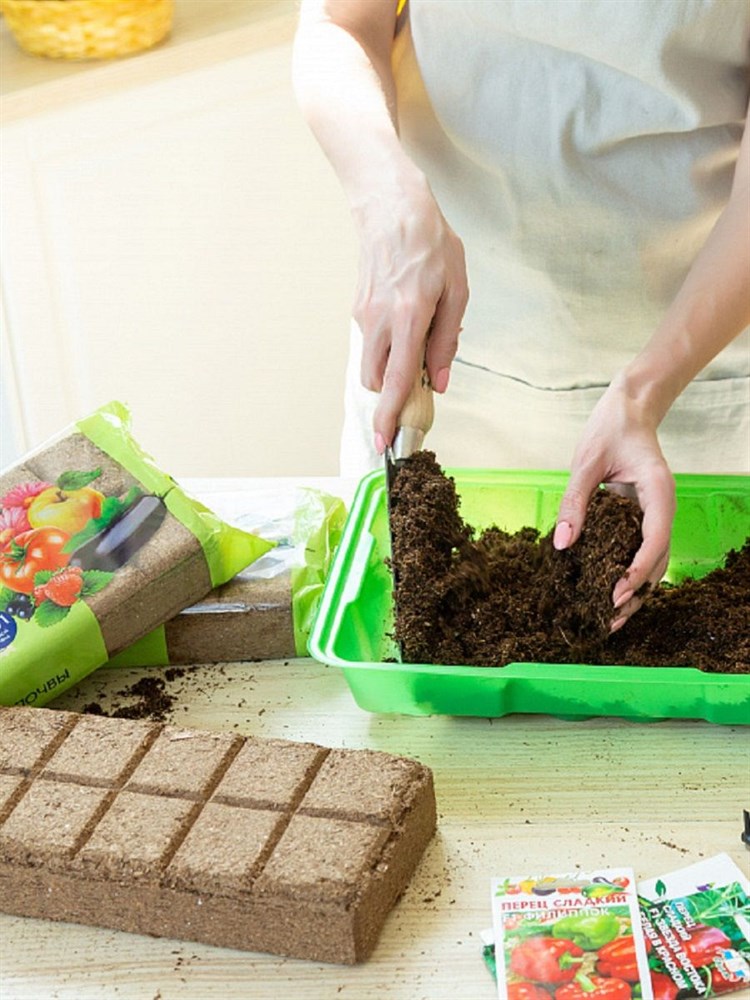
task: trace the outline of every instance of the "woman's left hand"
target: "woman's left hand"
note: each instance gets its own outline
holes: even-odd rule
[[[658,420],[628,390],[622,375],[613,381],[594,408],[575,451],[568,484],[560,505],[553,543],[557,549],[565,549],[574,543],[581,533],[589,500],[600,484],[606,484],[616,491],[637,498],[642,511],[642,543],[630,566],[614,587],[612,632],[618,630],[642,604],[642,598],[636,595],[646,583],[652,587],[659,582],[667,568],[672,525],[676,508],[674,480],[658,443],[656,429]]]

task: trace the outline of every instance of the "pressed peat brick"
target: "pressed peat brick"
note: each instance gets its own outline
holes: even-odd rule
[[[70,470],[89,472],[101,468],[101,473],[95,482],[95,488],[107,496],[125,494],[137,481],[126,469],[84,435],[78,432],[72,432],[30,457],[27,464],[32,473],[27,479],[37,479],[55,483],[61,474]],[[20,481],[17,468],[12,471],[17,481]]]
[[[25,779],[19,775],[12,775],[0,774],[0,823],[4,820],[15,803],[16,799]]]
[[[179,523],[168,513],[154,538],[136,554],[141,560],[141,565],[134,561],[119,569],[114,580],[104,589],[85,598],[86,602],[97,618],[108,653],[111,657],[188,606],[201,599],[211,588],[210,572],[204,554],[197,539],[191,535],[192,542],[184,545],[178,556],[171,550],[169,541],[172,523]]]
[[[217,772],[240,742],[240,738],[223,734],[203,733],[167,726],[161,732],[145,757],[139,764],[128,782],[128,790],[182,797],[195,800],[205,795],[210,785],[215,781]]]
[[[247,739],[217,786],[213,797],[215,801],[258,808],[288,810],[295,804],[316,773],[328,751],[316,745],[288,741]]]
[[[101,820],[78,855],[79,864],[99,877],[151,879],[160,871],[181,834],[188,829],[187,822],[195,807],[190,800],[160,797],[132,792],[126,789],[118,794],[107,813]]]
[[[280,740],[263,740],[146,724],[141,731],[131,721],[37,709],[0,708],[0,746],[5,746],[7,764],[0,791],[0,853],[0,909],[21,915],[64,920],[320,961],[354,963],[370,954],[391,908],[405,888],[437,825],[432,774],[418,762],[371,751],[337,750]],[[93,784],[83,765],[97,744],[106,748]],[[26,732],[36,733],[36,750],[29,756],[22,747]],[[122,767],[115,766],[114,732],[121,732]],[[81,766],[74,765],[76,747],[82,748]],[[27,773],[17,773],[24,760]]]
[[[0,689],[0,705],[42,706],[70,688],[87,674],[162,626],[249,566],[273,544],[252,533],[230,525],[181,490],[178,484],[162,471],[131,436],[128,409],[115,400],[79,422],[2,474],[0,494],[0,517],[9,538],[22,541],[6,553],[6,588],[0,588],[0,607],[6,616],[0,624],[0,643],[4,644]],[[34,547],[23,546],[29,525],[49,534],[27,535]],[[164,632],[155,637],[163,651]]]
[[[106,802],[107,790],[86,785],[40,779],[32,783],[0,828],[0,857],[22,864],[45,865],[54,869],[71,856],[86,831]]]
[[[118,783],[145,751],[149,743],[158,732],[158,728],[146,722],[126,721],[116,724],[111,720],[94,720],[90,717],[85,717],[77,721],[75,727],[45,766],[43,773],[44,777],[75,781],[82,784],[104,784],[110,786]]]
[[[168,867],[165,878],[168,884],[184,889],[232,895],[239,889],[249,889],[277,840],[277,833],[284,825],[284,818],[279,812],[242,808],[209,802],[201,812]]]
[[[0,728],[0,773],[27,774],[44,758],[45,754],[50,754],[77,717],[71,713],[59,712],[51,713],[14,713],[3,716],[3,724]]]
[[[32,469],[25,465],[19,465],[10,470],[0,474],[0,499],[7,493],[21,482],[27,482],[40,481],[41,479]]]
[[[265,579],[247,578],[240,574],[199,601],[195,610],[188,608],[165,623],[164,628],[169,664],[178,664],[279,659],[297,654],[292,597],[292,571],[288,570],[278,576]]]
[[[380,827],[343,820],[296,815],[290,822],[257,884],[258,892],[271,893],[300,900],[308,899],[328,903],[349,904],[353,899],[365,873],[371,868],[388,834]]]
[[[380,822],[397,822],[404,804],[404,795],[411,779],[410,769],[407,762],[382,752],[362,750],[356,758],[346,751],[332,750],[325,760],[301,803],[300,811],[307,814],[326,815],[341,812],[341,802],[347,802],[347,817],[351,819],[374,819]]]

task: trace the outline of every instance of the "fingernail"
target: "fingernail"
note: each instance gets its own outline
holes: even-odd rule
[[[375,435],[375,446],[376,450],[379,455],[383,455],[385,450],[385,441],[382,434],[378,431]]]
[[[449,381],[450,375],[450,367],[445,367],[438,371],[433,382],[433,387],[436,392],[443,393],[446,391]]]
[[[628,589],[618,598],[614,601],[614,607],[616,610],[620,608],[630,601],[634,595],[634,591],[632,589]]]
[[[629,617],[624,615],[615,619],[612,623],[610,629],[610,634],[611,634],[617,631],[625,624]]]
[[[572,526],[567,522],[561,521],[556,526],[553,538],[553,545],[556,550],[565,550],[570,544],[573,532]]]

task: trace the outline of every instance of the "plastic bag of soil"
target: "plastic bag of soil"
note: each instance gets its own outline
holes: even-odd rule
[[[0,475],[0,704],[43,705],[125,648],[238,573],[273,547],[273,543],[227,523],[187,494],[155,464],[132,437],[128,410],[120,403],[112,401]]]
[[[342,500],[314,489],[280,486],[210,493],[210,504],[229,522],[274,542],[275,547],[229,581],[114,658],[109,666],[145,667],[201,663],[263,660],[307,655],[307,642],[333,555],[341,537],[347,512]]]

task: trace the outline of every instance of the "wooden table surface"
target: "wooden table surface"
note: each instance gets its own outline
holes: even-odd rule
[[[0,997],[4,1000],[111,1000],[156,1000],[257,998],[433,1000],[444,997],[488,1000],[497,994],[482,960],[480,932],[490,924],[489,879],[493,875],[631,865],[639,877],[654,876],[724,851],[748,871],[750,854],[740,841],[743,807],[750,808],[750,730],[688,721],[636,724],[605,718],[571,722],[543,716],[511,716],[501,719],[370,715],[357,707],[340,672],[305,659],[191,667],[167,686],[175,701],[170,720],[191,727],[318,742],[331,747],[370,748],[414,756],[434,769],[439,818],[438,832],[406,892],[390,916],[372,959],[357,967],[331,966],[70,925],[0,915]],[[94,699],[111,708],[121,690],[150,671],[102,668],[54,705],[75,711]]]

